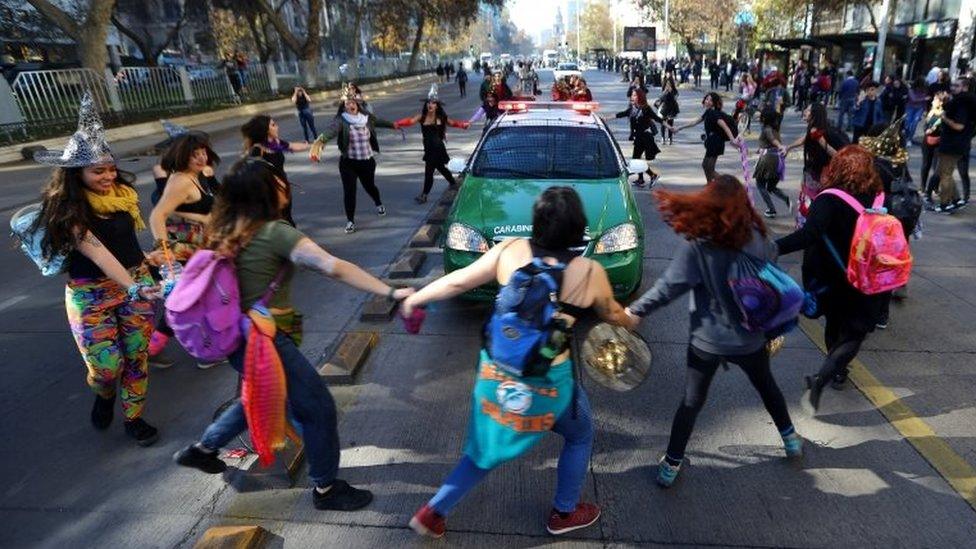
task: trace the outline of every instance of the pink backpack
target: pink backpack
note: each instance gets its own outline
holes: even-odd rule
[[[913,259],[901,222],[893,216],[888,214],[884,206],[884,193],[878,193],[871,208],[867,209],[846,192],[836,189],[825,189],[819,194],[830,194],[840,198],[857,211],[859,215],[855,227],[847,262],[846,270],[848,281],[857,289],[865,294],[872,295],[892,290],[905,285],[909,281]],[[828,245],[838,262],[842,263],[838,253],[828,241]]]
[[[236,350],[242,342],[240,293],[233,259],[220,256],[211,250],[199,250],[191,256],[175,286],[165,302],[167,320],[180,344],[197,360],[212,362],[222,360]]]

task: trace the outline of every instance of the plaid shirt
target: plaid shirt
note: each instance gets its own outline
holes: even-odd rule
[[[373,157],[373,152],[370,143],[370,133],[369,128],[365,126],[359,128],[349,124],[349,145],[347,151],[347,157],[351,159],[360,160],[367,160]]]

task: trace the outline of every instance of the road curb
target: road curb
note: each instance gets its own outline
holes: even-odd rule
[[[194,549],[255,549],[265,546],[270,539],[270,533],[259,525],[244,525],[242,526],[219,526],[208,528],[194,545]]]
[[[332,355],[323,365],[318,368],[319,375],[330,385],[345,385],[352,384],[358,371],[366,361],[370,353],[378,342],[379,336],[377,332],[371,331],[367,332],[348,332],[344,334]]]
[[[381,322],[390,320],[397,305],[395,301],[384,296],[376,295],[372,295],[366,302],[360,314],[360,320],[368,322]]]
[[[413,278],[425,261],[426,257],[426,253],[415,250],[409,250],[402,254],[391,266],[387,277],[393,279],[402,279]]]
[[[435,245],[442,229],[440,225],[430,224],[424,224],[419,228],[411,239],[409,245],[410,248],[427,248]]]

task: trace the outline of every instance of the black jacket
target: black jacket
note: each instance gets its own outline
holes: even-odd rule
[[[776,244],[781,255],[803,250],[802,275],[804,286],[807,291],[815,292],[822,288],[824,292],[818,298],[821,310],[827,315],[843,320],[860,331],[872,332],[890,292],[872,295],[863,294],[849,283],[846,276],[846,266],[858,213],[837,196],[822,194],[816,197],[811,206],[804,226],[792,233],[777,240]],[[872,204],[874,197],[869,195],[853,195],[866,208]],[[839,256],[840,262],[829,249],[828,240]]]
[[[632,106],[625,110],[616,113],[615,118],[621,118],[628,117],[630,123],[631,139],[652,139],[656,132],[655,122],[662,123],[663,119],[648,105],[641,107]]]

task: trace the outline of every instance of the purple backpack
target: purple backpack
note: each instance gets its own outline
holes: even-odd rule
[[[211,250],[199,250],[191,256],[175,286],[165,302],[166,318],[177,339],[187,352],[197,360],[211,362],[223,360],[240,346],[243,339],[240,320],[242,316],[240,294],[234,259],[220,256]]]

